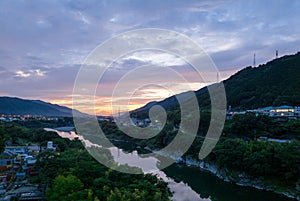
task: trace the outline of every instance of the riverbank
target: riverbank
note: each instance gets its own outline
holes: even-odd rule
[[[283,187],[280,187],[276,185],[273,181],[269,181],[261,177],[262,178],[254,178],[246,174],[247,173],[229,171],[228,169],[222,168],[223,169],[218,168],[218,166],[212,163],[201,161],[199,161],[189,157],[185,158],[181,158],[177,160],[177,162],[184,165],[197,167],[204,171],[208,172],[216,176],[226,182],[228,182],[233,183],[237,185],[242,186],[252,187],[257,189],[269,191],[286,196],[287,197],[295,199],[299,201],[300,199],[299,193],[300,189],[295,189],[295,191],[291,191],[290,189],[283,189]]]
[[[220,169],[215,165],[211,163],[206,162],[201,162],[190,157],[185,158],[178,158],[180,159],[173,158],[177,163],[182,164],[187,167],[192,166],[199,168],[199,171],[208,172],[208,173],[216,176],[222,180],[229,183],[236,184],[239,186],[245,186],[268,191],[283,195],[287,197],[295,199],[295,198],[299,200],[299,195],[297,198],[297,191],[291,192],[283,188],[279,188],[280,185],[274,185],[271,181],[265,180],[262,178],[258,178],[258,179],[248,176],[244,173],[240,173],[229,171],[226,169]],[[155,150],[153,147],[143,146],[141,144],[130,142],[126,140],[112,138],[114,139],[109,139],[115,143],[118,143],[117,148],[119,144],[124,146],[120,146],[121,148],[125,148],[125,150],[138,150],[138,152],[142,151],[153,152],[153,153],[162,154],[161,152]],[[258,200],[256,199],[249,199],[252,200]],[[127,145],[132,144],[129,146]],[[172,156],[167,156],[170,157]],[[200,193],[202,192],[197,192]]]
[[[201,161],[198,158],[197,152],[202,142],[200,141],[194,142],[189,151],[185,154],[183,158],[175,159],[178,163],[182,163],[199,167],[210,172],[225,181],[233,183],[242,186],[247,186],[272,192],[283,195],[290,198],[300,200],[299,164],[299,151],[300,141],[295,140],[289,143],[280,143],[254,140],[248,141],[236,138],[220,140],[208,157]],[[156,147],[149,143],[148,146],[156,152]]]
[[[213,175],[226,182],[230,182],[239,186],[251,187],[256,189],[270,191],[293,199],[300,200],[300,186],[293,191],[275,184],[278,182],[271,181],[264,178],[263,177],[257,178],[252,177],[243,172],[237,172],[231,171],[225,168],[220,168],[215,164],[203,161],[200,161],[188,156],[184,157],[181,157],[177,159],[172,158],[176,161],[177,164],[181,164],[183,165],[196,167],[203,171],[208,172]],[[162,153],[157,151],[146,146],[142,148],[151,152],[156,153]]]

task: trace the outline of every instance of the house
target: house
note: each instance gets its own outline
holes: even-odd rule
[[[39,153],[40,149],[41,149],[39,145],[29,145],[25,148],[27,148],[28,153],[36,154]]]
[[[251,112],[256,114],[259,115],[266,115],[275,118],[287,118],[291,119],[296,118],[300,118],[300,108],[299,106],[295,106],[281,105],[283,106],[279,106],[275,107],[271,106],[263,108],[260,108],[252,110],[247,110],[247,112]]]
[[[36,145],[29,145],[27,146],[7,146],[5,147],[5,151],[10,151],[15,153],[16,154],[21,154],[34,153],[38,153],[40,150],[40,146]]]
[[[35,201],[39,200],[40,201],[45,200],[44,194],[38,186],[29,184],[25,184],[27,185],[24,185],[19,188],[8,191],[3,199],[4,200],[20,200],[18,201],[25,200],[30,200]]]
[[[17,154],[23,154],[27,152],[26,150],[26,146],[6,146],[5,149],[5,151],[9,151],[14,153]]]
[[[296,106],[294,111],[294,115],[297,117],[300,117],[300,107],[298,106]]]
[[[4,151],[4,152],[0,154],[0,166],[5,166],[12,165],[14,163],[14,159],[16,155],[12,152],[8,151]]]
[[[57,144],[53,144],[53,142],[52,141],[48,141],[47,144],[47,146],[45,147],[41,147],[42,152],[43,151],[47,150],[51,150],[55,152],[56,150],[57,152]]]
[[[150,125],[151,121],[149,118],[143,119],[134,118],[130,118],[130,121],[131,125],[141,127],[146,127]]]
[[[269,116],[272,117],[284,117],[282,116],[287,117],[294,116],[295,108],[296,107],[284,105],[282,106],[275,107],[269,110]]]

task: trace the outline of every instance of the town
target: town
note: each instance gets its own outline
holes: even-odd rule
[[[244,114],[248,112],[250,113],[254,113],[257,115],[265,115],[273,118],[280,119],[299,119],[300,117],[300,108],[299,106],[295,106],[281,105],[283,106],[279,106],[273,107],[275,106],[270,106],[262,108],[255,109],[249,110],[245,110],[243,111],[233,110],[230,105],[227,111],[226,119],[232,119],[233,116],[237,114]]]
[[[57,148],[52,141],[48,141],[47,146],[41,146],[36,144],[32,144],[24,146],[5,146],[4,152],[0,154],[0,190],[0,194],[3,198],[2,200],[6,201],[18,199],[19,200],[38,200],[40,201],[45,200],[44,195],[45,189],[42,189],[36,185],[32,184],[29,184],[28,180],[30,177],[37,176],[38,172],[32,168],[37,160],[36,158],[38,154],[46,150],[49,150],[55,152]]]
[[[0,117],[0,121],[6,122],[19,121],[37,120],[43,120],[52,121],[56,121],[63,118],[61,117],[51,117],[39,115],[10,115],[2,114]]]

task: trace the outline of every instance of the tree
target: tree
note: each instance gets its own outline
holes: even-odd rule
[[[46,193],[46,197],[48,201],[69,201],[88,200],[88,191],[83,189],[84,186],[82,182],[78,178],[73,175],[64,176],[58,175],[55,179],[53,184],[51,188],[48,189]]]
[[[1,154],[4,150],[5,144],[5,139],[6,135],[2,127],[0,127],[0,152]]]

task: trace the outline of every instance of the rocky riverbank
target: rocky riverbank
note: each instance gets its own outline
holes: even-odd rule
[[[246,186],[269,191],[284,195],[290,198],[293,198],[299,201],[300,199],[300,186],[298,186],[293,190],[280,187],[276,185],[272,182],[267,180],[262,177],[258,178],[254,178],[242,172],[234,172],[229,170],[225,168],[220,168],[215,164],[202,161],[199,161],[189,157],[185,157],[187,158],[179,158],[176,163],[184,164],[188,166],[192,166],[199,167],[202,171],[207,171],[215,175],[219,178],[227,182],[235,183],[236,184],[242,186]]]
[[[276,185],[273,181],[270,181],[262,177],[258,178],[253,178],[255,177],[250,176],[243,172],[236,172],[229,170],[225,168],[220,168],[215,164],[203,161],[197,160],[191,157],[182,157],[175,159],[168,155],[167,157],[173,158],[179,164],[183,164],[188,166],[192,166],[199,167],[201,170],[209,172],[214,175],[226,182],[230,182],[240,186],[244,186],[251,187],[262,190],[271,191],[275,193],[281,194],[287,197],[295,199],[300,201],[300,186],[294,187],[296,188],[292,190],[281,186]],[[154,153],[158,153],[162,154],[162,152],[159,152],[148,147],[144,147],[142,148]]]

